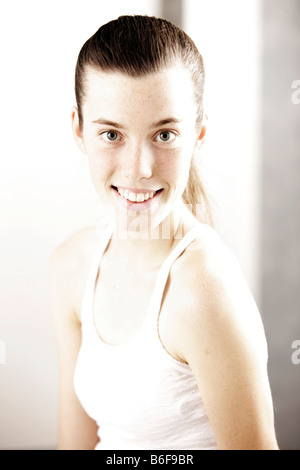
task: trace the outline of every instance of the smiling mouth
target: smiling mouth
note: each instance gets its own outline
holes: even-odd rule
[[[133,203],[141,203],[150,199],[151,199],[157,194],[163,191],[163,189],[162,188],[156,191],[142,192],[138,193],[132,192],[126,189],[126,190],[119,188],[115,186],[111,186],[120,196],[129,201]]]

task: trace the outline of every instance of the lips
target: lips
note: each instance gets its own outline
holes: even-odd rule
[[[153,198],[156,194],[162,191],[164,189],[154,190],[129,189],[113,186],[112,187],[113,189],[118,192],[119,195],[123,198],[133,203],[141,203]]]
[[[126,209],[131,210],[140,211],[147,210],[152,205],[153,201],[159,197],[163,190],[163,188],[156,190],[151,189],[151,190],[120,187],[112,186],[112,190],[113,189],[116,196],[119,201]]]

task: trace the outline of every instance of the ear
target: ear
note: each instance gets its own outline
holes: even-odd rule
[[[203,114],[203,116],[201,126],[199,130],[198,129],[197,146],[196,144],[198,151],[201,148],[205,140],[207,130],[207,126],[208,118],[206,114]]]
[[[71,112],[72,129],[74,138],[77,145],[82,152],[85,153],[85,146],[81,130],[80,131],[79,121],[79,117],[78,108],[74,106],[73,105]]]

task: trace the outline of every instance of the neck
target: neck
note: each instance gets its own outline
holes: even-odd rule
[[[123,230],[116,225],[112,238],[111,243],[112,250],[114,254],[114,258],[120,263],[128,264],[130,269],[137,269],[154,268],[160,265],[173,248],[180,240],[195,222],[193,215],[186,208],[171,212],[157,227],[141,231],[137,226],[135,231],[131,225],[132,230]]]

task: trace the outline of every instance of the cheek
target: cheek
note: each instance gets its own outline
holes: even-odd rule
[[[108,155],[102,155],[98,153],[89,153],[88,157],[89,167],[91,179],[95,187],[101,183],[102,184],[111,176],[114,170],[114,163],[113,159]]]
[[[168,157],[165,162],[161,169],[162,173],[170,185],[175,186],[181,189],[181,187],[186,185],[189,176],[189,172],[191,159],[187,154],[181,151],[173,154]]]

